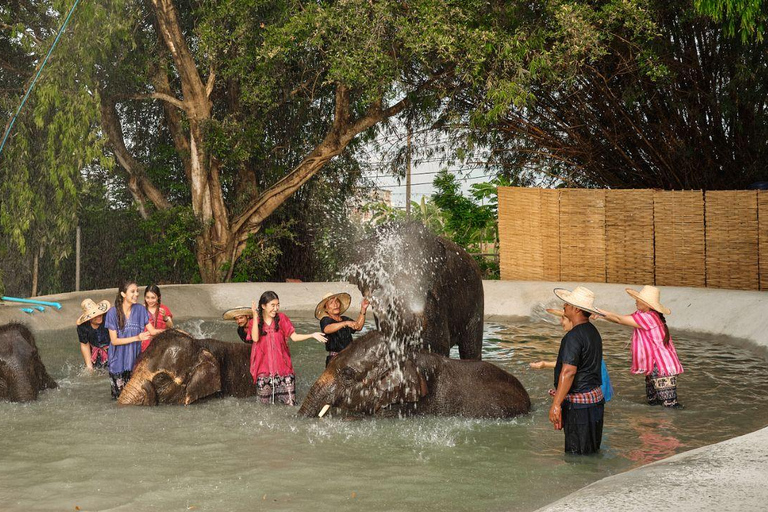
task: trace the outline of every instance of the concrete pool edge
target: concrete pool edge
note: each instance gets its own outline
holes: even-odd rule
[[[696,510],[712,508],[750,510],[763,510],[768,491],[762,482],[768,471],[768,427],[755,432],[677,455],[624,473],[604,478],[541,509],[546,510],[647,510],[649,502],[657,509]],[[739,344],[745,343],[768,354],[768,305],[768,294],[760,292],[673,287],[662,287],[662,302],[673,311],[667,320],[671,329],[715,336],[722,335]],[[265,290],[274,290],[280,296],[282,308],[290,317],[311,318],[316,304],[326,292],[346,291],[352,295],[351,312],[356,314],[361,298],[356,288],[346,283],[244,283],[209,285],[162,285],[163,302],[168,304],[178,320],[215,317],[226,309],[239,305],[248,305]],[[544,308],[559,305],[551,290],[556,287],[572,288],[580,283],[485,281],[485,314],[487,320],[523,319],[541,314]],[[17,321],[27,324],[33,331],[60,329],[72,325],[80,313],[80,302],[85,298],[114,300],[116,288],[39,297],[62,303],[62,310],[47,308],[45,312],[29,315],[20,311],[21,305],[6,304],[0,308],[0,324]],[[627,314],[633,310],[634,301],[624,292],[626,285],[586,283],[596,294],[596,305]]]

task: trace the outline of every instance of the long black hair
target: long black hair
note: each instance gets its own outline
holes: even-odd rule
[[[670,339],[670,335],[668,327],[666,321],[665,316],[661,313],[657,311],[653,310],[656,312],[660,319],[662,323],[664,328],[665,334],[663,341],[665,347],[669,346]]]
[[[146,294],[150,292],[154,293],[157,297],[157,312],[155,316],[153,326],[157,328],[157,323],[161,313],[161,294],[160,290],[158,286],[154,284],[150,284],[145,288],[144,295],[144,304],[149,312],[148,306],[146,300]]]
[[[125,325],[125,315],[122,307],[124,299],[122,293],[127,293],[127,289],[133,284],[137,284],[135,280],[130,279],[126,280],[119,286],[117,295],[115,301],[115,307],[117,315],[118,323],[118,330],[122,330]]]
[[[278,296],[275,292],[271,291],[265,291],[261,296],[259,300],[257,311],[258,317],[258,324],[259,332],[261,336],[265,336],[263,315],[263,311],[262,306],[267,304],[275,299],[279,300]],[[276,316],[274,321],[275,323],[275,332],[279,332],[279,316]]]

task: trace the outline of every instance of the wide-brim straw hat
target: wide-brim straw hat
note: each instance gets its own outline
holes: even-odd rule
[[[590,290],[582,286],[578,286],[572,291],[562,288],[555,288],[554,292],[556,296],[565,302],[577,308],[591,313],[600,314],[600,313],[594,305],[594,293]]]
[[[107,313],[112,304],[107,300],[103,300],[98,303],[96,303],[88,297],[81,302],[81,307],[83,314],[77,319],[76,324],[79,325],[96,317]]]
[[[239,307],[232,308],[224,312],[223,317],[224,320],[231,320],[239,316],[244,316],[251,317],[253,316],[253,312],[251,308],[246,306],[237,306]]]
[[[351,302],[351,295],[345,292],[339,293],[326,293],[316,307],[315,312],[315,316],[318,320],[328,315],[325,310],[325,306],[332,298],[338,298],[341,306],[339,314],[343,314],[349,307]]]
[[[671,310],[662,305],[660,301],[660,290],[654,286],[646,285],[638,292],[630,288],[625,289],[627,293],[634,298],[642,302],[654,310],[662,314],[667,315],[671,314]]]

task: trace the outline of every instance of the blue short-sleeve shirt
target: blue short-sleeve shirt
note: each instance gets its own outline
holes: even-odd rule
[[[108,330],[117,332],[117,338],[129,338],[138,335],[145,330],[146,325],[150,322],[150,315],[144,305],[138,304],[132,305],[130,316],[126,319],[123,329],[118,329],[118,324],[117,311],[113,305],[106,314],[104,324]],[[137,341],[124,345],[119,345],[115,346],[110,343],[109,354],[109,372],[113,374],[121,373],[127,371],[132,371],[136,360],[141,351],[141,342]]]

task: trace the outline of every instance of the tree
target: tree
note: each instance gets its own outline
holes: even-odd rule
[[[569,186],[626,188],[703,189],[741,188],[768,177],[764,162],[768,151],[768,116],[764,108],[768,78],[766,43],[762,39],[760,27],[748,30],[755,38],[730,37],[729,30],[697,12],[692,2],[632,1],[588,3],[546,2],[539,22],[553,27],[547,34],[550,48],[570,49],[572,56],[560,67],[547,56],[528,64],[531,78],[522,98],[518,79],[499,69],[490,77],[485,96],[471,92],[465,119],[473,119],[477,144],[491,148],[490,164],[503,168],[505,175],[528,181],[544,174]],[[730,4],[727,23],[738,17],[753,28],[764,19],[765,6],[757,13],[739,7],[756,2],[695,2],[699,4]]]
[[[230,279],[233,266],[244,250],[249,236],[259,231],[268,216],[319,171],[339,156],[359,135],[417,103],[425,104],[449,91],[456,72],[455,56],[468,51],[487,51],[475,43],[476,15],[484,2],[457,3],[436,1],[400,2],[268,2],[236,1],[220,4],[155,0],[148,3],[112,2],[109,8],[94,7],[90,23],[82,23],[79,29],[94,33],[95,19],[115,25],[114,16],[134,19],[133,29],[111,30],[110,38],[132,37],[110,44],[120,57],[97,62],[101,120],[114,155],[129,177],[129,185],[137,204],[166,209],[170,204],[145,171],[143,163],[132,155],[121,126],[120,107],[135,101],[159,101],[162,105],[163,124],[170,134],[183,167],[193,210],[202,228],[197,241],[197,259],[204,282]],[[280,130],[270,123],[274,119],[291,122],[306,139],[303,152],[273,145]],[[363,25],[371,27],[370,31],[357,30]],[[131,53],[119,48],[138,48]],[[279,158],[282,151],[291,158]]]

